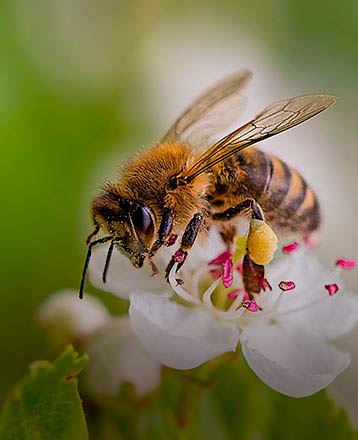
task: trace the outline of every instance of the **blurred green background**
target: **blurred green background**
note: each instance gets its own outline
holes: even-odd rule
[[[78,286],[85,251],[84,240],[90,231],[89,203],[103,179],[110,176],[121,158],[158,138],[178,112],[198,93],[225,74],[244,67],[252,68],[257,77],[253,88],[258,87],[254,100],[249,96],[253,112],[260,110],[276,91],[278,99],[306,92],[323,91],[336,94],[341,98],[335,109],[301,133],[311,136],[307,147],[301,144],[285,154],[291,164],[305,170],[305,176],[317,186],[326,216],[323,234],[322,256],[329,264],[338,256],[357,257],[357,151],[356,146],[358,91],[358,3],[354,1],[339,2],[335,0],[205,1],[167,1],[61,0],[2,0],[0,8],[0,56],[1,237],[0,376],[0,395],[2,399],[16,380],[25,372],[30,361],[42,357],[45,349],[42,335],[35,325],[36,309],[48,295],[60,288]],[[347,275],[347,283],[358,290],[357,273]],[[103,300],[115,307],[115,301],[105,294],[99,294]],[[297,139],[286,137],[284,142]]]

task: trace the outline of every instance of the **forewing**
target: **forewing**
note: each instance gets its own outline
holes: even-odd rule
[[[187,143],[202,148],[207,147],[217,140],[222,132],[229,129],[232,124],[237,120],[246,103],[246,98],[242,91],[252,77],[252,73],[248,70],[244,70],[225,79],[207,91],[194,101],[191,106],[187,108],[175,122],[162,139],[164,141],[178,141]]]
[[[331,95],[314,94],[301,96],[278,102],[272,104],[266,108],[251,121],[223,138],[217,142],[205,152],[201,154],[195,162],[185,173],[185,178],[192,179],[216,164],[222,161],[241,150],[260,141],[268,138],[286,130],[299,124],[323,111],[335,102],[336,98]]]

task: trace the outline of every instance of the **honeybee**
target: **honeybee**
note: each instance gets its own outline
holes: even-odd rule
[[[229,245],[236,233],[236,222],[239,215],[266,222],[280,234],[308,235],[317,230],[320,224],[320,210],[318,200],[312,189],[298,172],[277,157],[250,146],[297,125],[323,111],[335,102],[336,98],[331,95],[315,94],[300,96],[274,103],[267,107],[252,120],[216,141],[211,141],[211,136],[221,130],[235,118],[244,101],[243,90],[251,77],[251,72],[245,70],[223,80],[198,98],[182,114],[159,142],[139,152],[124,165],[119,181],[106,183],[101,194],[92,200],[92,216],[95,229],[87,239],[88,249],[80,287],[80,298],[82,298],[85,279],[93,247],[101,243],[110,242],[103,274],[105,280],[114,247],[127,256],[135,268],[140,268],[147,261],[155,268],[152,258],[161,247],[174,244],[180,237],[180,246],[169,261],[166,271],[166,278],[176,262],[179,271],[198,236],[213,226],[219,229],[224,241]],[[244,285],[250,296],[261,291],[260,280],[264,275],[264,265],[253,261],[248,251],[243,264],[243,277]],[[100,238],[94,239],[100,232],[106,234]]]

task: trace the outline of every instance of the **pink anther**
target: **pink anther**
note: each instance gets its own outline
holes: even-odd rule
[[[335,264],[338,266],[339,266],[344,269],[351,269],[355,267],[356,266],[356,262],[355,261],[351,259],[347,259],[341,258],[342,259],[338,259]]]
[[[289,291],[295,289],[296,286],[294,282],[292,281],[281,281],[278,285],[279,288],[283,291]]]
[[[233,263],[231,259],[227,259],[223,264],[223,271],[222,278],[223,284],[225,288],[229,288],[232,285],[233,281]]]
[[[330,296],[333,296],[338,293],[339,289],[339,286],[336,284],[329,284],[324,286]]]
[[[177,251],[176,251],[173,257],[174,261],[179,264],[184,262],[186,255],[187,254],[183,251],[179,250]]]
[[[230,250],[226,250],[217,257],[212,260],[207,264],[211,265],[215,265],[222,264],[226,261],[232,258],[232,253]]]
[[[174,234],[172,234],[169,238],[167,242],[166,241],[166,246],[169,247],[175,244],[176,241],[178,237],[178,235]]]
[[[252,312],[258,312],[260,309],[256,302],[253,300],[249,300],[244,302],[243,301],[242,306],[245,308],[249,311]]]
[[[293,242],[287,245],[282,247],[282,252],[286,254],[289,254],[297,250],[299,246],[300,245],[296,242]]]
[[[238,288],[236,289],[235,289],[229,293],[227,294],[227,298],[231,300],[235,300],[238,296],[239,292],[240,294],[240,289]]]

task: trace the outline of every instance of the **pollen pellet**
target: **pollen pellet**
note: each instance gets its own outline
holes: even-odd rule
[[[273,258],[275,252],[277,248],[277,237],[276,235],[268,224],[261,220],[253,219],[250,223],[250,228],[247,241],[247,247],[250,258],[258,265],[265,265],[269,263]]]

